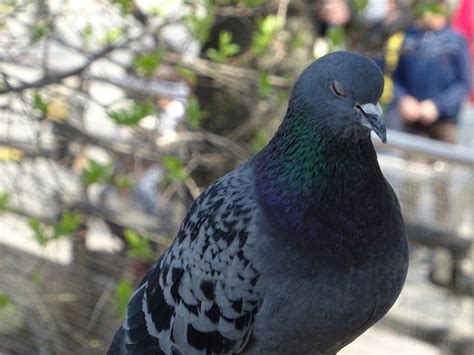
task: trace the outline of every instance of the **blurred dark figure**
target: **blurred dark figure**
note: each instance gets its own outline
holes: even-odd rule
[[[368,0],[367,5],[364,10],[360,19],[363,26],[362,38],[359,44],[360,50],[371,55],[382,51],[390,37],[394,34],[401,31],[404,32],[409,27],[413,25],[414,17],[411,10],[412,0]]]
[[[385,83],[384,90],[380,102],[384,107],[389,106],[393,98],[393,84],[392,77],[398,63],[401,47],[405,37],[406,28],[413,26],[414,20],[411,0],[369,0],[359,22],[362,24],[360,33],[361,37],[358,41],[357,50],[372,58],[383,71]]]
[[[397,67],[393,75],[394,91],[394,103],[400,117],[401,129],[411,133],[424,135],[431,138],[453,143],[457,143],[457,121],[461,106],[469,90],[470,75],[469,58],[465,39],[451,28],[447,1],[423,1],[414,10],[419,13],[415,26],[407,30],[401,49]]]
[[[318,3],[318,12],[320,21],[321,31],[321,35],[325,35],[328,26],[338,26],[347,24],[351,17],[351,11],[349,6],[346,0],[323,0]]]
[[[313,47],[313,54],[315,58],[319,58],[334,50],[339,50],[344,49],[344,36],[339,36],[338,33],[345,33],[345,27],[350,23],[352,16],[352,10],[347,0],[321,0],[316,3],[317,25],[318,38],[316,40]]]

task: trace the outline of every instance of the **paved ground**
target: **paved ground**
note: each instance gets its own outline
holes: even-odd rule
[[[396,355],[407,355],[411,354],[424,355],[442,355],[439,349],[433,346],[414,339],[410,337],[397,334],[392,331],[381,328],[376,326],[370,329],[358,339],[338,353],[341,355],[383,355],[387,354]]]

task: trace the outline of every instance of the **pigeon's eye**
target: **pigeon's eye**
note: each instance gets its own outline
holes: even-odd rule
[[[344,88],[340,82],[336,80],[334,80],[331,85],[331,89],[335,95],[343,97],[347,96],[347,95]]]

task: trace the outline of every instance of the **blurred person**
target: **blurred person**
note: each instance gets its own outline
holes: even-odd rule
[[[398,61],[393,77],[394,99],[392,107],[394,114],[387,117],[397,120],[401,130],[450,143],[458,143],[458,118],[461,106],[469,90],[470,73],[468,52],[464,38],[452,29],[450,23],[450,4],[446,1],[423,1],[415,8],[416,16],[415,25],[407,30],[400,49]],[[448,167],[446,163],[436,162],[415,156],[409,156],[408,159],[433,165],[435,175],[430,184],[435,197],[434,210],[434,218],[439,227],[445,228],[449,226]],[[407,202],[405,213],[409,216],[416,216],[419,211],[420,192],[422,188],[421,181],[406,180],[400,197]]]
[[[393,83],[392,79],[393,73],[397,67],[402,44],[404,40],[406,29],[413,25],[413,15],[411,9],[411,0],[369,0],[362,14],[362,20],[368,25],[359,44],[362,52],[368,55],[377,63],[383,72],[385,84],[383,93],[380,102],[384,107],[389,106],[392,101],[393,95]]]
[[[318,22],[318,37],[315,42],[313,48],[313,54],[315,58],[319,58],[327,54],[334,49],[344,49],[340,43],[332,43],[331,37],[331,31],[342,28],[350,22],[352,16],[352,12],[348,2],[345,0],[323,0],[317,2],[316,6]]]
[[[345,25],[349,20],[351,16],[351,11],[349,6],[346,0],[324,0],[320,1],[318,9],[319,18],[321,21],[322,26],[328,26]]]
[[[370,24],[378,25],[379,30],[383,32],[394,27],[398,30],[401,29],[405,29],[408,25],[412,23],[413,18],[410,10],[413,0],[368,0],[366,6],[362,12],[362,19]],[[395,31],[391,30],[390,33]]]
[[[400,52],[398,63],[393,76],[394,90],[394,101],[400,117],[402,129],[410,133],[419,134],[447,142],[456,143],[458,134],[457,121],[461,106],[469,90],[470,73],[468,52],[464,38],[453,30],[450,25],[448,1],[424,1],[414,27],[407,30]]]
[[[393,0],[368,0],[366,5],[363,10],[362,15],[363,19],[371,23],[378,23],[383,21],[389,14],[391,3],[393,3]]]

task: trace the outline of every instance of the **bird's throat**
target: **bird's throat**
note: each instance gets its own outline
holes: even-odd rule
[[[328,139],[327,134],[312,135],[303,129],[294,139],[290,128],[281,127],[270,144],[256,157],[255,171],[257,183],[257,192],[261,205],[268,215],[290,233],[308,234],[322,221],[337,228],[342,227],[339,223],[350,216],[354,217],[354,209],[364,208],[364,199],[375,195],[385,188],[385,181],[380,171],[373,146],[369,139],[355,144],[346,144]]]

